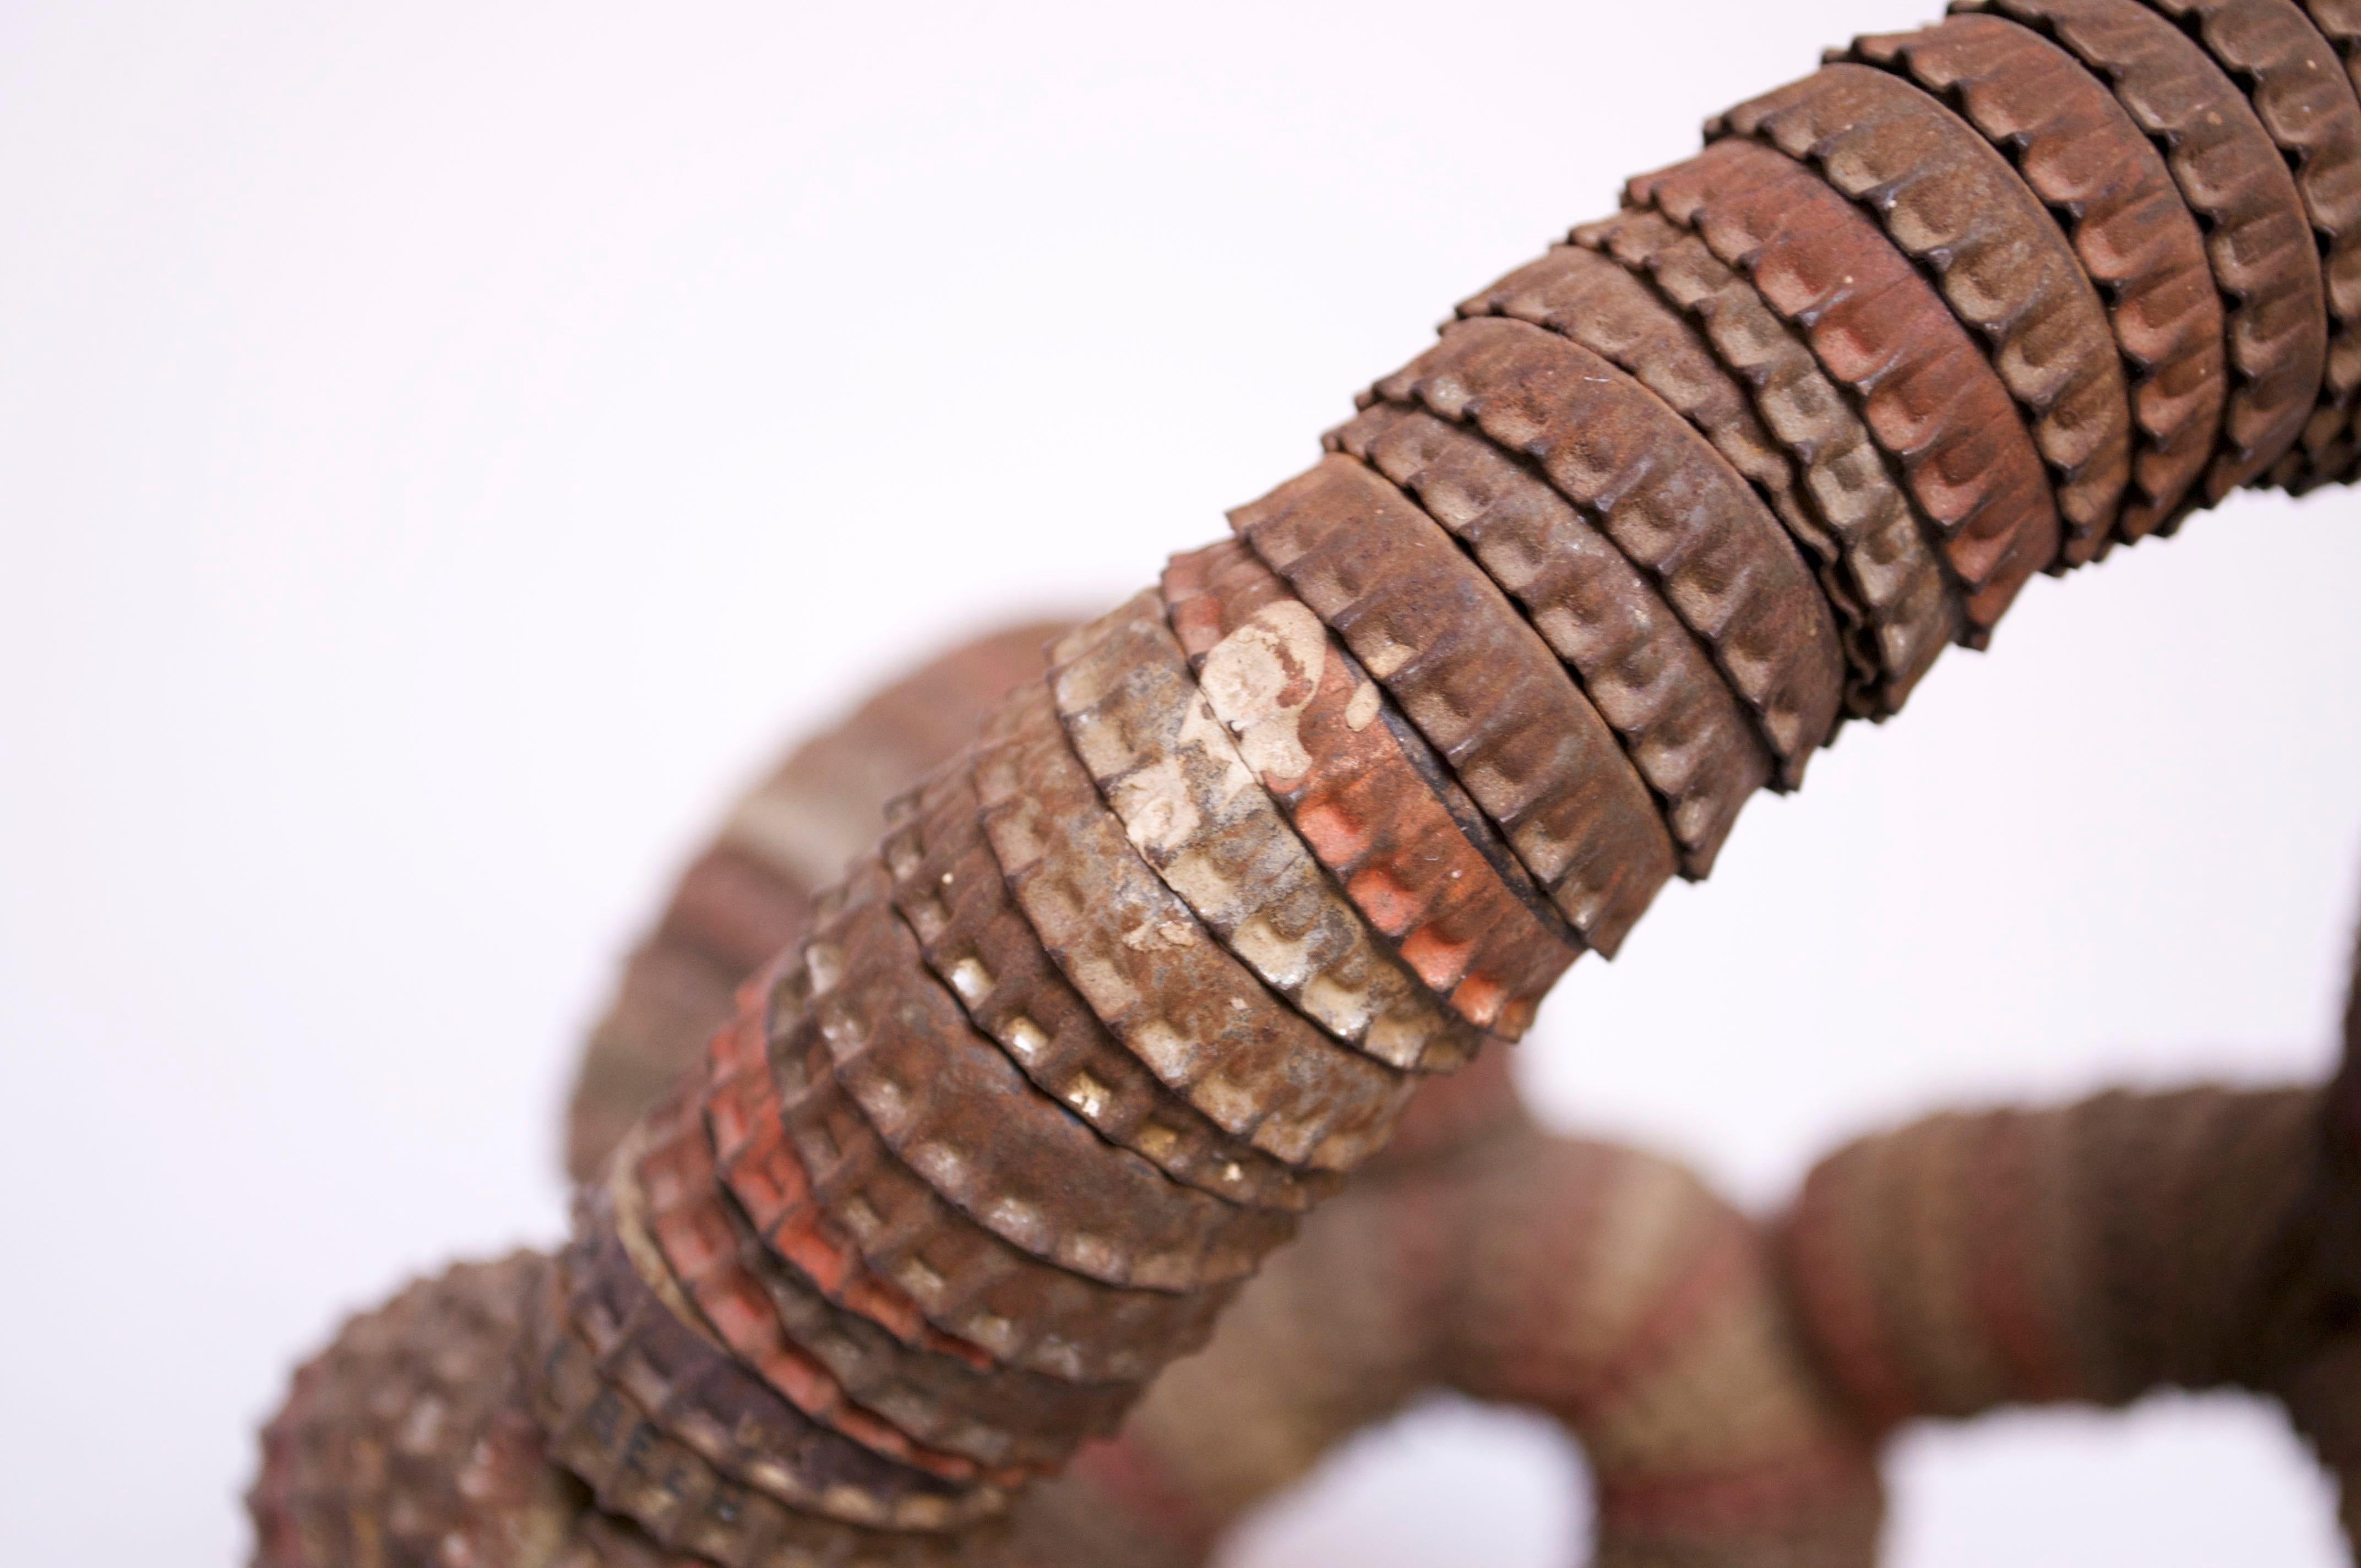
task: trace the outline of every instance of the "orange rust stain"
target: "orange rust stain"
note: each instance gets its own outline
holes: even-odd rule
[[[1475,946],[1473,942],[1452,943],[1446,940],[1433,925],[1426,925],[1410,932],[1400,942],[1401,955],[1431,987],[1440,993],[1449,994],[1465,973]]]
[[[1368,840],[1365,825],[1334,804],[1315,801],[1303,805],[1293,817],[1294,825],[1322,863],[1334,867],[1351,863],[1364,853]],[[1356,902],[1361,902],[1358,891],[1355,892]]]

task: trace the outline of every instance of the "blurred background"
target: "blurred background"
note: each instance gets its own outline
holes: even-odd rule
[[[559,1234],[558,1094],[622,949],[728,795],[796,730],[943,641],[1021,612],[1111,602],[1311,455],[1357,386],[1416,352],[1452,302],[1612,204],[1620,177],[1686,155],[1705,114],[1811,68],[1822,45],[1927,19],[1935,0],[1685,0],[1659,5],[170,5],[0,4],[0,1034],[10,1130],[0,1141],[0,1505],[19,1562],[239,1561],[255,1424],[335,1319],[435,1261]],[[2289,1080],[2323,1069],[2361,879],[2361,494],[2246,499],[2070,582],[2036,581],[1986,656],[1953,653],[1891,729],[1850,729],[1797,796],[1752,805],[1709,890],[1674,886],[1617,963],[1578,965],[1521,1052],[1522,1081],[1553,1121],[1664,1146],[1766,1209],[1835,1140],[1941,1100],[2061,1099],[2105,1080]],[[1895,1462],[1895,1565],[2338,1562],[2326,1493],[2272,1412],[2210,1398],[1918,1432]],[[1360,1443],[1236,1545],[1232,1567],[1565,1563],[1584,1526],[1577,1464],[1538,1422],[1445,1404]]]

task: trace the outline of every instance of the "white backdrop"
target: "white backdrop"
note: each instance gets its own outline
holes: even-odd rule
[[[1414,353],[1451,302],[1611,203],[1620,176],[1684,155],[1704,114],[1811,67],[1822,44],[1923,19],[1934,0],[1590,5],[1049,6],[179,5],[11,1],[0,12],[0,1007],[10,1129],[0,1142],[0,1497],[12,1561],[114,1564],[236,1559],[253,1425],[335,1317],[438,1259],[556,1234],[555,1096],[615,957],[720,798],[785,735],[922,647],[1012,611],[1111,600],[1306,459],[1356,386]],[[1522,1053],[1527,1084],[1554,1118],[1663,1142],[1767,1205],[1828,1142],[1938,1097],[2064,1096],[2106,1078],[2297,1077],[2328,1061],[2340,949],[2361,892],[2361,496],[2246,499],[2070,582],[2037,581],[1987,656],[1951,655],[1894,728],[1848,733],[1801,795],[1752,806],[1710,889],[1674,888],[1618,964],[1580,966]],[[1909,1440],[1894,1471],[1898,1565],[2335,1562],[2325,1492],[2269,1411],[2215,1399],[1993,1423]],[[1447,1405],[1359,1446],[1238,1547],[1235,1566],[1565,1562],[1581,1513],[1572,1461],[1532,1422]]]

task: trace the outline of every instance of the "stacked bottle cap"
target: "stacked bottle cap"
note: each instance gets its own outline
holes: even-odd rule
[[[2287,0],[1962,0],[1962,16],[1914,34],[1862,39],[1812,76],[1716,116],[1699,155],[1629,183],[1623,211],[1470,298],[1431,349],[1374,385],[1312,468],[1232,515],[1234,539],[1173,558],[1158,587],[1062,638],[966,749],[890,811],[885,842],[818,902],[812,927],[747,988],[699,1073],[588,1189],[572,1244],[534,1293],[526,1390],[559,1458],[649,1540],[736,1567],[987,1556],[1014,1489],[1111,1420],[1162,1365],[1199,1344],[1239,1283],[1312,1202],[1381,1146],[1416,1082],[1526,1030],[1555,980],[1587,950],[1612,956],[1666,880],[1704,875],[1754,787],[1793,788],[1846,719],[1895,712],[1948,642],[1982,646],[2027,582],[2172,526],[2241,484],[2345,479],[2355,463],[2361,103],[2323,25]]]
[[[1895,712],[1945,643],[1982,644],[2026,582],[2161,530],[2244,482],[2339,477],[2352,460],[2345,278],[2361,104],[2333,48],[2289,0],[2146,6],[2134,0],[1997,0],[1917,33],[1861,39],[1813,75],[1715,117],[1700,155],[1630,184],[1624,211],[1468,299],[1433,348],[1374,386],[1317,466],[1233,515],[1234,540],[1173,558],[1159,588],[1066,635],[966,751],[893,809],[883,850],[860,862],[718,1044],[702,1095],[656,1119],[665,1170],[640,1169],[678,1245],[616,1242],[628,1182],[591,1205],[558,1278],[589,1377],[647,1384],[660,1358],[617,1351],[668,1304],[709,1356],[663,1362],[690,1384],[642,1390],[641,1414],[725,1483],[846,1534],[956,1530],[999,1511],[1027,1464],[1053,1464],[1170,1358],[1201,1343],[1229,1292],[1334,1180],[1380,1147],[1414,1082],[1526,1029],[1553,982],[1587,950],[1612,955],[1667,879],[1703,876],[1755,787],[1794,788],[1845,719]],[[842,1497],[762,1470],[709,1360],[735,1356],[824,1434]],[[658,1541],[688,1539],[617,1495]]]

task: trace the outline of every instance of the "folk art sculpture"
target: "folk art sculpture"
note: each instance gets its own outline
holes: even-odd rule
[[[1938,26],[1857,40],[1812,75],[1714,117],[1698,156],[1629,183],[1623,207],[1465,301],[1433,347],[1367,390],[1312,468],[1231,515],[1232,538],[1170,560],[1155,586],[1093,622],[1018,628],[942,658],[794,753],[688,869],[594,1036],[570,1111],[575,1229],[559,1249],[456,1266],[355,1319],[295,1375],[250,1495],[261,1564],[1183,1564],[1342,1439],[1433,1387],[1545,1411],[1580,1442],[1595,1475],[1601,1564],[1852,1564],[1875,1557],[1881,1440],[1914,1418],[2223,1385],[2274,1395],[2340,1482],[2348,1540],[2361,1519],[2361,1001],[2347,1010],[2345,1066],[2324,1087],[2106,1094],[2067,1107],[1936,1115],[1830,1154],[1774,1221],[1745,1216],[1673,1161],[1538,1129],[1509,1088],[1502,1050],[1570,963],[1613,951],[1666,880],[1702,877],[1752,792],[1792,789],[1841,724],[1890,718],[1947,645],[1982,646],[2029,576],[2088,566],[2253,485],[2307,491],[2361,467],[2361,4],[2327,0],[1961,0]]]

